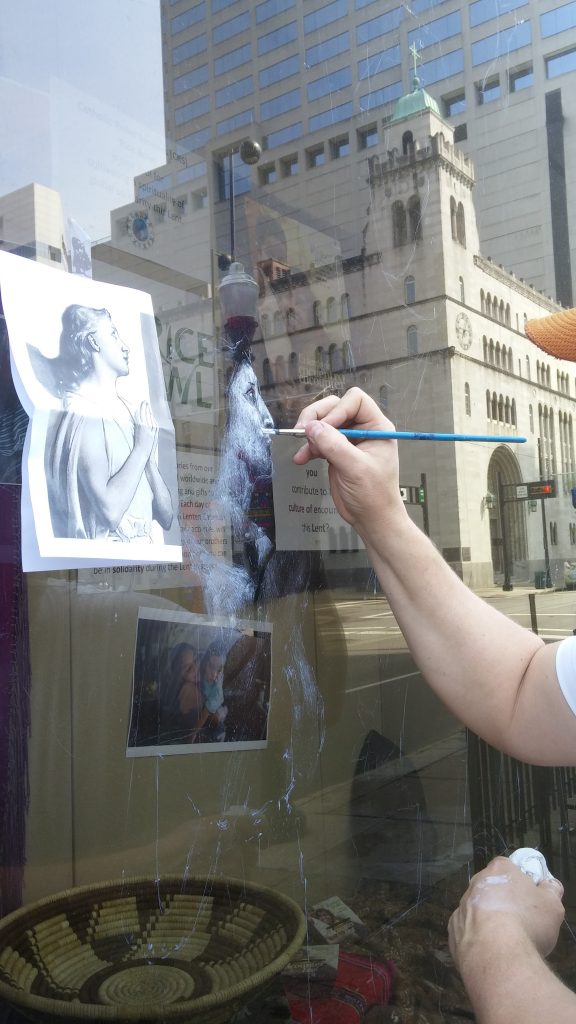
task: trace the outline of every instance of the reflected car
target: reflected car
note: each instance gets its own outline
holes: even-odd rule
[[[564,562],[563,579],[563,584],[565,589],[574,589],[576,586],[576,560],[568,560]]]

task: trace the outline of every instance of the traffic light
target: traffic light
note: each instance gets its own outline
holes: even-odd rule
[[[426,500],[425,495],[425,489],[423,485],[418,486],[418,503],[422,505],[424,505]]]

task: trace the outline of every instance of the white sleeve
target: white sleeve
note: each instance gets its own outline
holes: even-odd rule
[[[569,636],[562,641],[558,648],[556,656],[556,671],[559,684],[563,694],[572,712],[576,715],[576,636]]]

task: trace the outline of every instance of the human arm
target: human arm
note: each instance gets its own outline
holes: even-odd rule
[[[307,430],[307,441],[293,459],[300,466],[319,456],[328,460],[331,491],[338,511],[359,533],[416,663],[435,692],[466,725],[493,745],[522,760],[544,764],[576,764],[576,718],[570,710],[558,685],[555,669],[555,645],[545,645],[541,639],[509,619],[469,590],[445,562],[433,544],[411,520],[400,496],[397,446],[395,441],[372,440],[353,444],[334,428],[348,426],[364,429],[394,429],[373,400],[355,387],[339,399],[332,395],[304,409],[297,424]]]
[[[498,857],[473,878],[449,924],[450,949],[469,995],[478,1024],[541,1024],[544,1020],[560,1024],[572,1024],[576,1019],[576,997],[549,968],[544,959],[555,946],[564,915],[561,884],[556,879],[536,884],[506,858]]]
[[[110,531],[115,531],[133,500],[135,493],[157,441],[157,428],[146,421],[141,410],[134,418],[134,439],[132,448],[123,464],[114,474],[110,475],[107,441],[103,420],[97,417],[87,417],[83,418],[77,465],[78,479],[90,502],[98,512],[98,516]]]

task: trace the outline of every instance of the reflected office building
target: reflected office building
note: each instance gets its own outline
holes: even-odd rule
[[[226,5],[163,8],[166,122],[169,130],[168,163],[135,179],[135,203],[111,212],[111,241],[94,249],[101,277],[146,288],[153,293],[170,402],[184,420],[218,423],[218,373],[226,374],[211,325],[220,321],[216,289],[233,255],[259,282],[258,325],[253,340],[254,366],[276,426],[291,426],[301,407],[317,395],[360,385],[376,399],[398,429],[525,436],[525,445],[404,445],[401,451],[402,484],[416,499],[409,511],[427,528],[451,565],[473,587],[508,578],[530,581],[543,571],[556,578],[576,545],[569,494],[574,483],[573,396],[576,390],[569,366],[546,358],[524,337],[523,322],[571,301],[569,237],[572,219],[561,181],[561,161],[548,162],[548,146],[563,154],[561,110],[572,99],[548,84],[563,69],[570,72],[570,26],[563,17],[526,3],[511,3],[495,24],[490,3],[474,3],[437,15],[431,2],[376,14],[368,4],[351,13],[343,0],[303,15],[297,4],[271,2],[232,16]],[[558,497],[547,502],[544,528],[539,504],[510,500],[522,482],[554,478]],[[331,571],[352,570],[364,580],[366,559],[334,534]],[[244,162],[239,148],[246,139],[262,148],[256,163]],[[562,39],[564,62],[545,54]],[[546,103],[546,138],[534,112]],[[495,131],[502,138],[497,161],[493,159]]]

